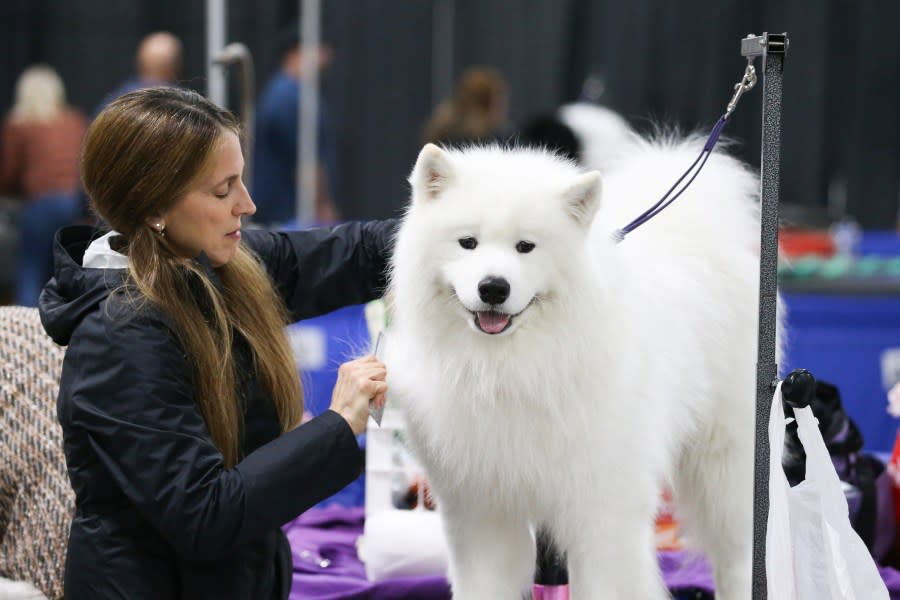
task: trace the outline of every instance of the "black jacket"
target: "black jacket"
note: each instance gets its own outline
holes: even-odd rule
[[[353,481],[362,471],[361,453],[349,425],[331,410],[281,437],[275,408],[258,383],[245,342],[236,338],[234,351],[244,412],[241,461],[227,471],[193,399],[191,370],[165,316],[147,308],[138,310],[119,293],[110,293],[124,281],[124,269],[82,269],[82,254],[97,232],[85,226],[62,229],[55,242],[55,275],[41,294],[40,311],[44,327],[57,343],[68,346],[63,364],[57,410],[63,433],[68,472],[76,497],[76,511],[71,528],[65,574],[66,600],[103,598],[154,599],[261,599],[288,598],[292,574],[290,549],[279,526]],[[385,284],[385,271],[395,223],[387,221],[292,233],[244,231],[244,243],[259,255],[296,320],[379,297]]]

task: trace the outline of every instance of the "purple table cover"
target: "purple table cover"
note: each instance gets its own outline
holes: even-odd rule
[[[356,541],[363,531],[364,509],[332,505],[327,507],[312,509],[283,527],[292,548],[294,569],[290,600],[397,600],[414,598],[421,600],[450,600],[450,591],[444,576],[399,578],[380,582],[369,582],[366,578],[364,566],[357,557]],[[712,580],[709,568],[704,558],[696,553],[686,551],[658,553],[665,583],[673,591],[689,588],[712,590]],[[890,568],[879,568],[893,600],[900,600],[900,572]]]

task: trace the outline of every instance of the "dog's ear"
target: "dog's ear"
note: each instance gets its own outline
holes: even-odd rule
[[[599,171],[591,171],[581,175],[565,190],[563,197],[566,209],[579,224],[588,227],[591,223],[599,205],[601,190],[601,177]]]
[[[447,186],[451,182],[453,174],[453,168],[448,154],[437,146],[429,143],[421,150],[409,180],[413,190],[413,199],[419,198],[429,200],[436,198]]]

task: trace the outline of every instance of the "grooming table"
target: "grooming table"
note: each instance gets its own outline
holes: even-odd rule
[[[357,557],[356,541],[363,531],[364,512],[362,508],[349,508],[334,504],[324,508],[312,509],[283,527],[292,547],[294,570],[291,600],[396,600],[413,598],[417,600],[450,600],[450,591],[444,576],[398,578],[379,582],[367,582],[364,566]],[[659,559],[665,582],[673,593],[689,589],[712,590],[712,578],[705,559],[690,551],[659,552]],[[882,567],[881,572],[893,599],[900,600],[900,571]],[[322,559],[329,560],[328,566],[319,566]]]

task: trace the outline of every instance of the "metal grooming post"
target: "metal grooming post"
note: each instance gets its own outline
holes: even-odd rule
[[[767,521],[769,509],[768,487],[769,473],[769,453],[768,424],[773,394],[773,382],[777,382],[776,345],[777,257],[778,245],[778,204],[779,200],[782,88],[783,65],[789,42],[787,34],[764,34],[760,36],[748,35],[741,43],[741,54],[749,59],[762,56],[763,86],[761,164],[761,237],[758,346],[756,399],[752,594],[752,600],[766,600],[767,588],[765,562]]]
[[[232,65],[239,65],[239,77],[241,93],[240,106],[241,124],[243,132],[243,152],[245,163],[243,179],[247,189],[251,188],[253,149],[253,141],[255,129],[254,122],[256,88],[252,55],[246,45],[237,41],[224,47],[213,58],[213,64],[219,66],[221,71],[226,72],[228,67]]]
[[[319,91],[319,60],[321,24],[321,0],[299,0],[300,27],[302,50],[301,54],[303,78],[302,99],[298,107],[298,148],[296,170],[298,175],[296,183],[297,188],[295,214],[298,224],[301,228],[313,224],[315,217],[315,203],[317,191]]]

